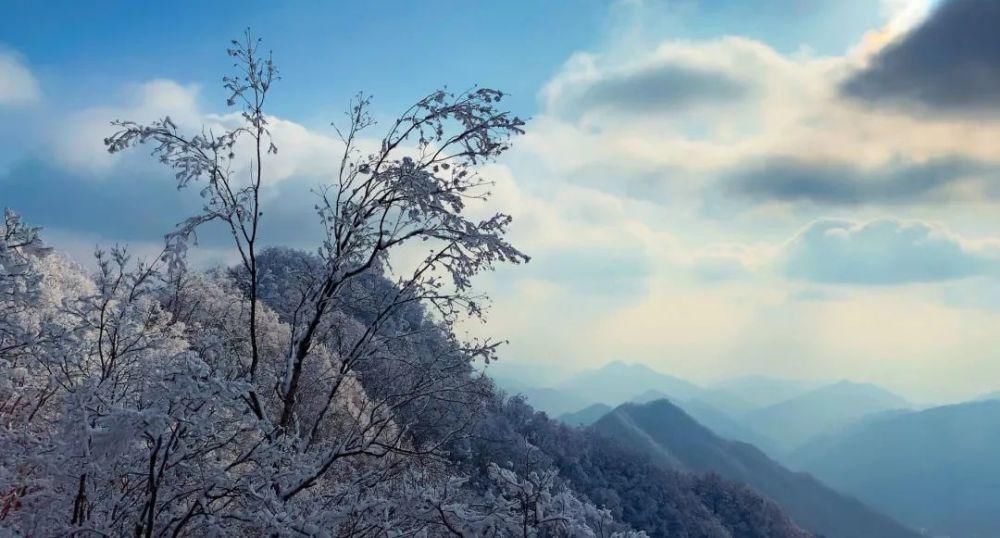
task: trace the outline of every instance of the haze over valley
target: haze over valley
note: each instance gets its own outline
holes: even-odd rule
[[[989,536],[1000,524],[995,506],[1000,467],[994,464],[993,451],[1000,439],[1000,398],[991,393],[966,402],[943,405],[919,405],[876,385],[844,381],[826,382],[789,380],[759,376],[732,379],[703,387],[640,365],[614,361],[598,369],[577,373],[553,387],[530,387],[521,382],[499,382],[506,390],[567,425],[592,429],[614,439],[627,439],[664,468],[714,473],[753,486],[781,504],[795,520],[808,529],[832,536],[915,536],[893,520],[933,536]]]

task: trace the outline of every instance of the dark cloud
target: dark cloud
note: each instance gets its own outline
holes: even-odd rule
[[[34,224],[92,234],[123,241],[137,241],[161,238],[185,215],[199,208],[196,197],[179,195],[168,176],[142,179],[138,178],[110,177],[99,180],[84,178],[37,160],[27,160],[16,163],[0,180],[1,204],[22,214]]]
[[[601,110],[630,113],[643,113],[672,111],[695,105],[731,102],[742,98],[750,91],[747,84],[724,73],[701,68],[670,63],[661,63],[636,69],[605,73],[602,78],[570,88],[556,105],[561,113],[574,116],[593,110]]]
[[[1000,108],[1000,0],[951,0],[945,2],[920,26],[878,54],[869,67],[848,79],[841,88],[845,95],[880,104],[915,106],[933,111],[966,113]]]
[[[955,195],[949,188],[963,181],[980,181],[998,174],[998,166],[958,157],[935,159],[924,163],[897,163],[870,170],[839,162],[812,162],[783,158],[770,159],[758,164],[746,166],[727,175],[724,179],[725,188],[729,193],[759,201],[811,202],[825,205],[904,204],[930,200],[938,201],[947,199]]]
[[[815,222],[794,238],[788,246],[782,263],[784,271],[789,277],[806,281],[835,284],[884,285],[943,281],[983,275],[995,275],[998,267],[998,254],[996,250],[974,250],[964,245],[954,236],[923,222],[906,222],[888,219],[882,219],[859,225],[843,220],[822,220]]]
[[[148,166],[123,166],[99,179],[78,175],[35,159],[16,162],[0,179],[0,207],[8,207],[20,213],[32,224],[81,234],[98,236],[106,240],[122,242],[159,241],[182,220],[198,212],[203,204],[196,185],[179,191],[171,174],[163,168],[150,173]],[[273,193],[264,202],[263,241],[296,246],[314,244],[320,233],[319,221],[313,209],[316,202],[306,183],[289,180],[280,185],[281,192]],[[210,225],[199,234],[199,242],[207,246],[226,246],[232,240],[223,229]]]

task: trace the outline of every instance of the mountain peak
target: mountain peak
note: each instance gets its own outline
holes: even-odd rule
[[[878,399],[887,403],[893,403],[898,406],[905,407],[909,405],[906,399],[883,387],[871,383],[863,382],[858,382],[845,379],[815,390],[811,394],[821,394],[832,393],[841,394],[848,393]],[[808,393],[802,396],[808,396]]]
[[[615,360],[605,364],[602,366],[597,368],[596,371],[612,371],[616,370],[635,371],[645,371],[659,373],[648,366],[640,363],[632,363],[619,360]]]

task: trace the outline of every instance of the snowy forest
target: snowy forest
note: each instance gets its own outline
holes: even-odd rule
[[[145,260],[121,246],[95,252],[92,263],[75,262],[46,246],[45,233],[7,208],[0,234],[0,528],[12,536],[680,536],[805,536],[774,504],[743,487],[717,478],[663,470],[622,443],[559,424],[497,388],[485,372],[504,341],[463,337],[459,324],[485,316],[487,300],[473,286],[475,276],[500,264],[524,264],[529,258],[504,238],[510,219],[501,211],[481,221],[464,216],[468,204],[489,204],[491,182],[479,169],[502,154],[523,130],[524,122],[503,109],[503,92],[482,87],[459,93],[438,91],[421,98],[386,128],[373,120],[370,99],[360,94],[335,129],[343,144],[338,176],[316,194],[316,214],[326,238],[309,252],[260,243],[269,215],[259,196],[271,155],[282,150],[270,141],[267,102],[280,98],[278,70],[259,40],[247,34],[228,51],[236,70],[224,79],[229,105],[241,111],[241,124],[224,132],[182,132],[169,117],[144,125],[122,118],[104,143],[109,152],[145,151],[174,172],[178,188],[198,189],[204,207],[168,233],[161,255]],[[217,227],[229,234],[240,263],[198,271],[185,258],[203,227]],[[385,133],[372,145],[372,130]]]

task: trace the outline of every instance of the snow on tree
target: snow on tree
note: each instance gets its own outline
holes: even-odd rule
[[[205,206],[167,237],[164,254],[151,261],[135,260],[124,247],[96,253],[96,271],[90,274],[44,248],[35,230],[8,211],[0,240],[0,528],[24,535],[206,536],[219,535],[392,536],[611,536],[610,516],[558,484],[551,469],[520,476],[508,468],[490,467],[491,486],[479,487],[457,473],[448,452],[467,435],[492,394],[492,386],[473,366],[494,359],[498,341],[462,341],[453,330],[459,319],[483,316],[483,298],[472,289],[472,277],[501,263],[521,263],[529,259],[503,238],[511,218],[501,213],[480,221],[462,213],[468,200],[488,200],[489,181],[479,176],[479,166],[500,156],[524,123],[498,107],[503,93],[479,88],[457,94],[438,90],[420,100],[393,122],[372,153],[359,150],[362,134],[374,126],[366,96],[355,99],[343,130],[339,177],[319,194],[318,215],[327,235],[314,254],[262,248],[258,240],[264,216],[260,195],[268,156],[275,152],[264,107],[278,71],[249,33],[229,51],[239,72],[225,80],[231,106],[240,105],[244,124],[227,132],[187,135],[167,117],[146,126],[122,120],[106,144],[112,153],[148,143],[159,160],[174,170],[179,187],[200,184]],[[186,267],[183,257],[197,228],[212,221],[228,228],[241,263],[236,268],[199,273]],[[426,255],[411,267],[390,266],[390,254],[405,245],[425,245]],[[246,149],[253,164],[242,176],[233,165]]]

